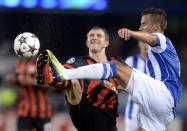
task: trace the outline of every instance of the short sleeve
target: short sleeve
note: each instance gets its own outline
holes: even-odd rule
[[[66,62],[64,65],[65,67],[69,69],[76,68],[82,66],[87,65],[86,61],[86,57],[70,57]]]
[[[163,34],[159,33],[153,33],[153,35],[156,35],[157,39],[157,41],[155,45],[151,46],[151,48],[154,52],[159,53],[163,52],[166,48],[167,44],[166,46],[166,38]]]

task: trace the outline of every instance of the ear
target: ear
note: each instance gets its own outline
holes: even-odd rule
[[[109,45],[109,41],[106,41],[105,43],[105,47],[108,47]]]
[[[154,24],[153,27],[154,32],[157,32],[161,30],[160,25],[158,24]]]

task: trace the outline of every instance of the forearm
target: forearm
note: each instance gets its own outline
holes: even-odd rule
[[[80,103],[82,96],[82,89],[80,83],[79,84],[78,80],[71,80],[71,85],[68,89],[67,87],[66,93],[66,97],[69,104],[70,103],[72,105],[76,105],[80,104]]]
[[[157,40],[157,37],[154,35],[153,34],[141,31],[130,31],[129,34],[130,32],[130,37],[131,37],[138,40],[148,44],[151,45],[152,45],[156,44]]]

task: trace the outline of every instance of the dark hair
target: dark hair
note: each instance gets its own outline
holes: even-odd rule
[[[142,16],[145,15],[149,15],[150,14],[152,18],[153,22],[158,23],[159,23],[162,31],[164,32],[167,26],[167,16],[166,12],[162,9],[158,8],[148,8],[144,10],[143,10],[141,14]]]
[[[91,30],[102,30],[103,31],[105,35],[105,38],[108,42],[109,40],[109,35],[108,31],[104,28],[99,26],[95,26],[90,29]]]

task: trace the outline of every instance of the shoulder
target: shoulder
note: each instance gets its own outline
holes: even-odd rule
[[[154,52],[160,53],[164,51],[166,49],[167,45],[166,43],[168,39],[164,34],[160,33],[151,33],[157,37],[157,39],[156,44],[152,46],[151,47]]]
[[[155,32],[151,34],[155,35],[160,38],[163,37],[165,37],[165,35],[161,33],[157,32]]]
[[[71,58],[67,59],[68,60],[64,63],[69,64],[73,64],[75,62],[76,58],[74,57],[69,57]]]
[[[164,34],[160,33],[151,33],[157,37],[157,40],[156,45],[153,46],[160,46],[161,44],[165,44],[166,42],[166,36]]]
[[[125,59],[120,56],[110,56],[106,58],[108,59],[108,61],[118,60],[119,61],[123,63],[125,63]]]
[[[86,65],[86,57],[71,57],[65,62],[64,66],[69,68],[71,66],[73,68],[75,68],[81,66]]]

